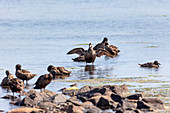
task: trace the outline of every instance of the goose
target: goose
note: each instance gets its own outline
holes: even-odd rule
[[[19,93],[20,93],[21,96],[21,93],[23,90],[25,86],[24,87],[24,82],[22,81],[18,78],[14,78],[9,80],[9,84],[10,88],[13,93],[13,98],[14,96],[14,92]]]
[[[99,48],[100,49],[95,50],[92,48],[92,44],[90,43],[89,42],[89,46],[88,50],[84,50],[83,48],[75,48],[71,50],[67,53],[68,55],[71,54],[77,54],[81,56],[84,56],[86,64],[88,63],[92,63],[93,64],[94,60],[95,62],[96,56],[98,57],[101,57],[102,55],[106,55],[110,57],[113,57],[113,55],[112,55],[107,51],[103,49]]]
[[[8,71],[10,70],[6,70],[6,72],[5,72],[7,76],[2,80],[1,85],[2,86],[9,86],[9,80],[14,78],[14,76]]]
[[[15,73],[16,77],[22,80],[23,80],[23,83],[26,79],[26,84],[28,84],[28,80],[32,79],[33,77],[37,76],[37,74],[33,74],[29,71],[22,69],[21,70],[21,65],[19,64],[17,64],[15,68],[16,68],[16,72]]]
[[[158,68],[160,66],[158,65],[162,65],[157,61],[153,61],[155,62],[150,62],[142,64],[138,64],[142,67],[154,68]]]

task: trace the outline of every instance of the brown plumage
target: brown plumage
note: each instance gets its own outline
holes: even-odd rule
[[[67,70],[63,67],[54,67],[53,65],[49,65],[47,69],[48,73],[49,72],[53,71],[53,74],[58,75],[68,75],[72,72]]]
[[[104,49],[105,48],[105,44],[108,40],[107,36],[106,38],[105,36],[103,40],[100,44],[99,42],[96,46],[95,45],[93,49],[96,50],[100,48],[100,49]]]
[[[153,61],[155,62],[150,62],[143,64],[138,64],[142,67],[153,68],[158,68],[160,66],[158,65],[162,65],[157,61]]]
[[[28,84],[28,80],[32,79],[33,77],[37,76],[37,74],[33,74],[29,71],[22,69],[21,70],[21,66],[22,65],[18,64],[16,66],[16,72],[15,73],[16,77],[22,80],[23,80],[23,83],[25,79],[26,80],[26,84]]]
[[[1,85],[2,86],[9,86],[9,80],[14,78],[14,76],[8,71],[10,70],[6,70],[6,74],[7,76],[2,80]]]
[[[43,87],[45,89],[48,84],[52,81],[53,77],[54,76],[50,73],[48,74],[41,75],[40,77],[39,77],[34,85],[35,85],[34,89],[40,89],[42,92]]]
[[[10,88],[13,93],[13,97],[14,96],[14,92],[19,93],[21,93],[22,92],[24,88],[24,84],[22,80],[21,82],[21,80],[17,78],[14,78],[9,80],[9,84]]]
[[[101,57],[102,55],[106,55],[110,57],[113,57],[113,55],[112,55],[107,51],[100,48],[96,50],[95,51],[92,47],[92,45],[93,44],[89,43],[89,47],[88,50],[84,50],[84,49],[79,50],[79,48],[75,48],[69,51],[67,54],[79,54],[80,56],[80,51],[81,53],[82,51],[81,56],[82,54],[85,59],[86,63],[92,63],[92,65],[95,60],[97,55],[97,57]]]
[[[110,54],[115,55],[117,55],[120,51],[117,47],[113,45],[109,45],[108,43],[105,43],[105,50],[107,50]]]
[[[71,85],[69,86],[71,87],[77,87],[77,85],[79,84],[75,83]]]

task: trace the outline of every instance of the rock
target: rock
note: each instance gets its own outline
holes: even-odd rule
[[[119,105],[118,103],[117,109],[122,109],[123,111],[126,110],[135,110],[137,108],[137,104],[133,102],[126,100],[122,100],[122,101]]]
[[[76,97],[72,97],[68,99],[67,102],[71,102],[73,104],[77,106],[81,106],[81,102],[80,104],[79,101]]]
[[[87,108],[94,107],[93,103],[89,101],[87,101],[81,104],[81,106],[85,108]]]
[[[97,107],[104,109],[109,109],[110,108],[112,99],[108,96],[101,96],[101,97],[97,103]]]
[[[66,111],[68,113],[84,113],[83,110],[83,108],[82,107],[73,105],[69,105]]]
[[[95,105],[96,106],[98,102],[101,97],[102,96],[93,96],[95,97],[91,97],[91,98],[87,100],[93,103],[93,105]]]
[[[33,108],[26,107],[22,107],[20,108],[13,109],[7,112],[8,113],[32,113],[30,112],[35,113],[41,113],[39,112],[44,113],[46,112],[41,109]]]
[[[87,113],[102,113],[102,110],[97,107],[93,106],[95,107],[92,107],[85,112]]]
[[[148,109],[151,110],[149,109],[153,110],[151,109],[156,110],[160,110],[165,109],[164,104],[161,100],[154,98],[143,98],[142,101],[138,101],[137,104],[137,108],[140,109]]]
[[[66,102],[66,98],[67,99],[65,95],[61,94],[57,94],[52,97],[53,103],[59,104],[57,103],[62,103]]]
[[[44,109],[46,111],[54,111],[57,106],[56,104],[49,102],[42,102],[38,103],[37,107],[38,105],[40,109]]]
[[[116,102],[121,102],[122,101],[122,97],[119,95],[115,94],[111,94],[112,101],[113,100]]]
[[[135,94],[131,95],[127,97],[126,98],[130,100],[138,100],[143,97],[142,94]]]
[[[106,87],[109,87],[110,90],[116,94],[122,96],[122,94],[124,90],[125,89],[117,85],[111,85],[113,86],[109,85]]]
[[[116,113],[144,113],[139,110],[117,110]]]
[[[43,93],[49,96],[50,97],[52,97],[56,95],[56,93],[49,90],[44,90],[40,93]]]
[[[11,95],[7,95],[1,98],[8,99],[16,99],[18,97]]]

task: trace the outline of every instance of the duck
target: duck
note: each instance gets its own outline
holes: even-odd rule
[[[162,65],[157,61],[153,61],[155,62],[150,62],[142,64],[138,64],[142,67],[154,68],[158,68],[160,66],[158,65]]]
[[[2,80],[1,85],[2,86],[9,86],[9,80],[14,78],[14,76],[8,71],[10,70],[6,70],[5,72],[7,76]]]
[[[113,45],[109,45],[108,41],[106,44],[105,42],[105,50],[107,50],[110,54],[115,55],[116,55],[121,51],[118,49],[119,48]]]
[[[24,82],[18,78],[13,78],[9,80],[9,84],[10,88],[13,93],[13,98],[14,96],[14,92],[19,93],[20,93],[20,96],[22,92],[25,86],[24,87]]]
[[[72,72],[67,70],[63,67],[56,67],[52,65],[49,65],[47,69],[48,72],[54,71],[52,73],[56,75],[68,75]]]
[[[71,50],[67,53],[67,55],[72,54],[76,54],[84,56],[86,64],[88,63],[92,63],[93,64],[96,58],[97,57],[95,56],[100,57],[104,55],[108,56],[109,57],[113,57],[113,55],[112,55],[107,51],[103,49],[100,48],[96,50],[94,50],[91,43],[89,43],[89,47],[88,50],[84,50],[83,48],[75,48]]]
[[[18,64],[14,67],[16,68],[16,72],[15,73],[16,77],[22,80],[23,80],[23,83],[26,79],[26,84],[28,84],[28,81],[38,75],[36,74],[32,74],[31,72],[24,69],[21,69],[21,65],[19,64]]]
[[[97,44],[97,45],[93,47],[93,50],[96,50],[100,48],[100,49],[104,49],[105,47],[105,43],[107,43],[108,39],[109,38],[105,37],[104,38],[102,42]]]
[[[34,89],[40,89],[42,92],[43,87],[45,91],[46,86],[52,81],[53,77],[54,78],[52,73],[48,73],[50,74],[45,74],[40,76],[37,80],[34,85],[35,85]]]
[[[77,87],[79,85],[76,83],[72,84],[71,83],[70,87]]]

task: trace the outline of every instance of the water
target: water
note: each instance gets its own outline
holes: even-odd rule
[[[144,1],[136,0],[108,0],[104,1],[100,0],[86,0],[81,1],[73,0],[56,1],[48,0],[50,1],[28,0],[2,0],[0,3],[0,69],[0,81],[4,78],[6,68],[13,74],[15,73],[15,65],[19,63],[25,69],[38,74],[38,76],[28,82],[32,85],[40,75],[47,73],[46,69],[48,65],[63,66],[72,72],[71,76],[65,79],[67,80],[86,79],[92,76],[95,78],[119,78],[142,77],[148,77],[148,75],[162,75],[164,76],[155,78],[159,80],[168,81],[164,84],[169,84],[169,80],[170,74],[169,70],[170,66],[169,62],[170,50],[169,46],[170,38],[170,2],[166,0],[142,0]],[[88,73],[90,72],[85,71],[85,63],[78,63],[71,60],[72,57],[76,57],[76,55],[65,55],[69,50],[76,47],[82,47],[87,49],[87,45],[75,45],[78,44],[86,44],[91,43],[94,45],[102,41],[102,40],[106,35],[109,39],[109,43],[118,46],[121,51],[118,57],[111,59],[105,60],[105,57],[97,58],[94,64],[95,71]],[[159,69],[144,69],[139,67],[137,63],[142,63],[157,60],[162,64]],[[59,89],[73,83],[54,81],[46,87],[48,89],[56,92]],[[7,111],[13,108],[17,106],[9,105],[9,101],[0,98],[0,109]],[[0,87],[0,97],[1,97],[7,94],[13,94]],[[147,87],[148,85],[152,87],[158,86],[162,84],[141,84]],[[78,87],[85,85],[81,84]],[[132,83],[126,83],[130,85]]]

